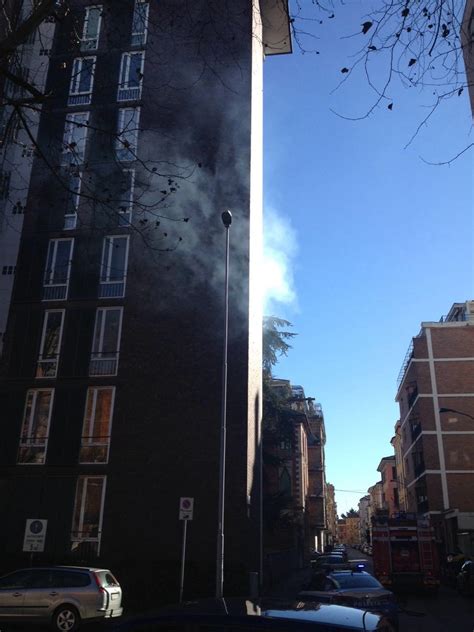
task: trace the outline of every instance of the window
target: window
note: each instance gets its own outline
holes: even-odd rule
[[[119,352],[122,315],[123,308],[101,308],[96,311],[96,316],[92,349],[89,371],[89,375],[94,376],[113,375],[117,375]]]
[[[106,476],[80,476],[77,482],[71,534],[71,547],[72,551],[77,550],[83,542],[87,542],[94,543],[90,552],[99,553],[106,480]]]
[[[142,83],[144,67],[144,52],[133,52],[122,54],[117,101],[136,100],[141,98]]]
[[[118,136],[116,140],[116,156],[119,161],[132,161],[136,159],[137,150],[140,112],[140,108],[124,108],[119,110],[118,132]]]
[[[86,403],[79,460],[80,463],[107,463],[108,461],[113,410],[115,391],[114,387],[88,388]]]
[[[14,275],[16,271],[16,266],[11,265],[7,265],[2,267],[2,275]]]
[[[81,186],[82,178],[82,174],[78,171],[73,171],[66,175],[67,183],[67,189],[65,199],[65,205],[64,228],[66,230],[70,230],[76,228],[77,222],[77,211],[79,206]]]
[[[144,46],[146,42],[149,10],[149,2],[145,0],[135,0],[134,10],[133,14],[132,25],[131,46]]]
[[[291,496],[291,478],[288,470],[285,466],[280,473],[279,482],[279,491],[282,495],[287,496]]]
[[[74,164],[80,164],[84,162],[88,129],[88,120],[89,114],[85,112],[68,114],[66,120],[63,140],[62,157],[61,161],[63,165]]]
[[[40,390],[29,390],[27,394],[22,426],[20,440],[18,458],[18,463],[27,464],[44,464],[46,455],[49,427],[54,394],[54,389],[42,389]]]
[[[102,14],[102,6],[91,6],[86,8],[81,45],[81,50],[85,51],[96,50],[98,47],[100,33]]]
[[[132,214],[134,197],[135,179],[135,169],[127,169],[122,171],[122,176],[120,186],[119,217],[119,221],[118,223],[119,227],[125,227],[130,226],[132,219]]]
[[[46,266],[44,278],[43,296],[43,300],[63,300],[67,298],[74,241],[73,239],[57,239],[50,240],[48,249]]]
[[[124,237],[109,236],[104,238],[100,279],[99,298],[114,298],[123,297],[125,293],[126,274],[128,255],[128,244],[129,240],[128,236]]]
[[[57,372],[64,319],[64,310],[45,311],[39,354],[36,372],[36,378],[56,378]]]
[[[91,103],[96,57],[86,57],[82,58],[76,58],[73,63],[68,102],[68,105],[87,105]]]

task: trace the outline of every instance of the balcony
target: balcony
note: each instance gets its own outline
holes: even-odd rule
[[[118,282],[114,281],[104,281],[100,282],[99,291],[99,298],[123,298],[125,291],[125,280],[123,280]]]
[[[421,475],[425,470],[426,468],[423,460],[420,462],[414,463],[414,473],[415,477],[417,477]]]
[[[91,102],[92,93],[86,93],[84,94],[73,94],[69,95],[67,105],[70,106],[76,106],[89,105]]]
[[[110,443],[110,435],[105,436],[83,436],[82,441],[79,458],[79,463],[83,464],[102,463],[107,463]]]
[[[43,300],[65,300],[67,296],[68,284],[64,283],[65,284],[59,284],[43,285]]]
[[[414,344],[412,340],[407,351],[400,370],[397,381],[397,387],[399,388],[402,382],[409,364],[413,356],[414,348]]]
[[[117,97],[117,101],[121,102],[125,101],[129,101],[138,100],[141,98],[141,86],[137,86],[130,88],[125,88],[119,87]]]
[[[89,368],[89,376],[113,376],[117,374],[118,364],[118,351],[114,354],[108,353],[92,353]]]
[[[31,437],[25,437],[20,439],[20,442],[17,463],[22,464],[44,464],[45,461],[47,437],[38,437],[35,436]]]
[[[96,528],[86,531],[71,531],[71,557],[78,560],[87,560],[99,556],[100,548],[101,532]]]
[[[40,357],[38,360],[35,378],[55,378],[57,374],[58,360],[58,355],[53,357],[45,358]]]

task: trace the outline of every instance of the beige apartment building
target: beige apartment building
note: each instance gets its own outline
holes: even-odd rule
[[[390,517],[391,516],[399,512],[399,500],[397,480],[396,465],[395,455],[382,458],[377,469],[381,473],[382,491],[382,508],[388,512]]]
[[[403,470],[407,510],[430,517],[446,553],[458,546],[467,554],[474,554],[474,301],[453,304],[448,314],[437,322],[423,322],[419,333],[413,339],[400,372],[398,390],[396,398],[400,408],[400,421],[395,430],[400,435],[397,468]]]
[[[332,544],[336,541],[338,532],[337,527],[338,522],[337,517],[337,504],[335,498],[335,487],[330,483],[326,483],[326,507],[327,529],[327,543]]]
[[[404,470],[403,465],[403,460],[401,452],[401,424],[398,419],[394,431],[395,433],[391,440],[391,445],[393,446],[395,458],[396,476],[398,487],[398,498],[400,511],[407,511],[406,491]]]

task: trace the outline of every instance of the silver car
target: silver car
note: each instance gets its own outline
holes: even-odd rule
[[[122,616],[123,609],[121,605],[122,591],[118,582],[109,570],[99,568],[64,566],[30,568],[18,570],[0,578],[0,622],[21,623],[49,623],[55,632],[73,632],[78,629],[82,621]]]

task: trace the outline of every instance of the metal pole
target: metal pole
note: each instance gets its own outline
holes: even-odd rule
[[[225,278],[224,305],[225,309],[224,322],[224,342],[222,368],[222,389],[221,412],[220,442],[219,485],[218,508],[218,522],[217,545],[216,568],[216,598],[223,598],[224,565],[224,520],[225,498],[225,472],[226,450],[226,421],[227,399],[227,362],[228,340],[228,323],[229,309],[228,302],[229,292],[228,288],[229,266],[229,228],[232,222],[232,214],[227,209],[222,215],[222,220],[226,230],[225,273]]]
[[[183,520],[184,525],[183,526],[183,535],[182,550],[181,569],[180,580],[179,603],[182,603],[184,584],[184,576],[185,564],[186,546],[186,542],[187,524],[188,520]]]

